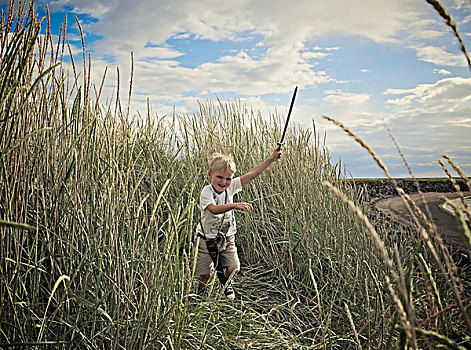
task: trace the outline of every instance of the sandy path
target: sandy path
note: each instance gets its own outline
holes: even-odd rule
[[[458,194],[454,193],[442,193],[431,192],[422,194],[411,194],[410,197],[422,210],[430,218],[422,197],[428,205],[432,220],[446,243],[456,247],[463,251],[467,251],[465,243],[464,236],[459,227],[458,222],[454,215],[453,215],[441,207],[445,203],[445,198],[454,199],[458,198]],[[400,197],[391,197],[380,200],[375,203],[375,207],[385,214],[391,216],[396,220],[404,224],[413,224],[413,220],[411,215]],[[471,192],[466,192],[464,196],[470,196]]]

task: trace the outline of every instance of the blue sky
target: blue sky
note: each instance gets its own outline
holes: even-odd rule
[[[437,161],[443,153],[449,155],[467,174],[471,176],[471,73],[452,31],[426,1],[346,0],[318,1],[292,0],[197,1],[91,0],[35,1],[36,10],[43,15],[47,3],[51,14],[51,33],[57,35],[66,15],[68,20],[68,38],[77,60],[81,59],[81,42],[74,16],[78,17],[84,30],[87,53],[91,53],[93,66],[92,82],[99,86],[104,69],[108,67],[105,95],[113,96],[116,83],[116,67],[119,67],[122,83],[129,81],[131,50],[134,56],[133,110],[145,114],[147,96],[156,115],[191,114],[197,110],[198,101],[219,98],[226,100],[239,99],[248,106],[267,116],[275,112],[286,114],[294,87],[300,87],[291,120],[302,127],[309,128],[314,120],[320,135],[327,134],[326,143],[334,163],[340,158],[354,177],[375,177],[383,175],[365,151],[336,127],[322,119],[321,115],[328,115],[344,123],[373,147],[387,165],[393,177],[407,176],[407,172],[386,130],[390,128],[417,177],[445,176]],[[469,0],[441,1],[457,24],[467,47],[471,51],[471,5]],[[5,0],[0,0],[1,7],[6,8]]]

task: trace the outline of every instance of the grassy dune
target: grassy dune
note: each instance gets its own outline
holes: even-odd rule
[[[270,154],[279,137],[283,116],[262,117],[236,101],[202,102],[198,113],[159,119],[147,112],[144,118],[130,116],[119,100],[102,105],[99,87],[90,83],[89,61],[84,57],[82,72],[64,70],[60,62],[69,57],[64,27],[55,43],[48,28],[42,37],[38,20],[28,9],[14,11],[2,15],[0,78],[0,239],[0,347],[104,349],[205,349],[434,348],[440,345],[457,349],[470,344],[469,290],[464,289],[461,275],[433,227],[419,220],[417,229],[402,232],[385,224],[374,227],[375,218],[363,215],[365,192],[346,181],[313,130],[290,129],[283,159],[244,189],[241,200],[253,203],[255,211],[248,215],[237,213],[239,232],[237,237],[243,272],[235,279],[236,301],[226,302],[213,278],[207,299],[196,297],[192,236],[199,214],[197,208],[199,192],[206,183],[207,157],[215,151],[232,152],[240,175]]]

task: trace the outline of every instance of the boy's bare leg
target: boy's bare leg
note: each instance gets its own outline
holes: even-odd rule
[[[224,268],[224,273],[218,272],[218,277],[222,285],[224,285],[231,274],[235,271],[237,272],[239,270],[238,266],[230,266],[226,268]],[[205,287],[211,276],[211,274],[206,274],[202,275],[199,275],[199,280],[198,295],[202,295]],[[225,292],[226,297],[230,299],[234,299],[235,295],[232,286],[232,281],[227,288]]]
[[[198,294],[201,295],[202,295],[203,291],[206,286],[208,281],[209,281],[211,274],[205,274],[203,275],[199,275],[199,279]]]
[[[205,275],[200,275],[199,278],[199,284],[201,287],[205,287],[210,278],[211,274],[203,274]]]
[[[239,269],[238,266],[230,266],[225,269],[225,276],[227,279],[231,275],[233,271],[238,270],[236,271],[237,273]]]
[[[224,284],[226,284],[227,280],[235,270],[236,273],[239,269],[238,266],[230,266],[224,269],[224,277],[219,280],[224,280]],[[227,298],[231,300],[235,299],[235,294],[232,285],[232,281],[230,281],[225,290],[224,293]]]
[[[220,282],[223,287],[226,283],[229,277],[235,270],[237,273],[238,269],[239,271],[238,266],[227,266],[229,267],[222,268],[221,267],[222,271],[217,271],[217,275]]]

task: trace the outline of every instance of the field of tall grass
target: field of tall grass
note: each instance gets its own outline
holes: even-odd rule
[[[197,297],[192,242],[194,227],[199,219],[198,204],[200,190],[207,182],[207,158],[215,151],[233,153],[240,175],[270,154],[280,135],[284,116],[263,117],[237,101],[201,102],[199,113],[158,118],[149,111],[132,117],[119,99],[102,105],[101,88],[90,83],[91,67],[86,57],[70,72],[60,63],[71,58],[64,25],[55,43],[48,28],[40,35],[41,22],[27,7],[2,13],[0,80],[0,348],[155,349],[330,349],[358,348],[390,349],[446,347],[460,350],[471,347],[470,292],[462,283],[470,278],[457,268],[451,254],[433,227],[413,203],[409,203],[417,216],[417,227],[404,229],[367,213],[367,193],[345,181],[339,165],[331,164],[329,154],[314,130],[290,128],[282,159],[244,189],[241,200],[254,204],[252,214],[236,213],[239,231],[237,239],[243,270],[235,279],[236,301],[227,301],[221,294],[216,278],[211,279],[207,298]],[[362,144],[377,160],[387,170],[367,145]],[[466,207],[458,212],[470,215]]]

